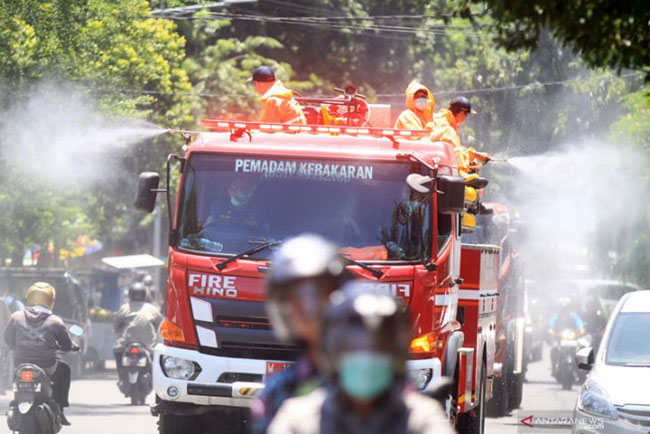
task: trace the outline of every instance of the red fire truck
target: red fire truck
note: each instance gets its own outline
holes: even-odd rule
[[[483,208],[489,211],[479,216],[476,231],[466,238],[473,236],[475,241],[500,247],[497,276],[499,297],[497,303],[496,348],[494,364],[494,372],[493,397],[488,404],[488,414],[500,417],[505,415],[511,410],[519,407],[523,396],[523,386],[526,367],[526,355],[527,351],[525,335],[526,321],[526,299],[523,269],[524,265],[521,249],[524,233],[522,222],[515,217],[505,205],[498,203],[485,203]]]
[[[201,123],[212,132],[202,133],[184,147],[184,156],[169,155],[165,188],[160,188],[158,173],[141,173],[135,207],[152,212],[158,192],[165,192],[171,223],[165,319],[160,329],[164,343],[155,347],[153,374],[157,403],[151,410],[159,419],[160,433],[198,432],[198,424],[228,424],[228,433],[245,428],[246,410],[252,396],[263,389],[265,378],[295,358],[296,348],[275,340],[264,310],[264,279],[269,269],[270,252],[284,239],[306,232],[318,233],[339,244],[353,274],[391,292],[408,306],[412,322],[411,360],[408,365],[410,379],[424,393],[437,387],[443,377],[451,378],[455,387],[447,401],[447,411],[460,432],[483,432],[485,400],[490,396],[494,345],[497,247],[465,245],[461,262],[461,220],[467,209],[464,178],[459,177],[452,145],[428,141],[428,132],[336,125],[294,125],[208,120]],[[175,161],[180,169],[180,183],[176,201],[170,199],[170,172]],[[458,303],[464,306],[459,319]]]

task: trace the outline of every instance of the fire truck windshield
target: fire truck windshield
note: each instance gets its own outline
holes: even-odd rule
[[[425,168],[418,163],[362,160],[332,160],[285,157],[215,155],[196,153],[188,160],[184,174],[179,221],[179,248],[205,254],[237,254],[265,241],[282,240],[306,232],[318,233],[342,246],[342,253],[353,259],[367,261],[417,261],[430,257],[432,230],[431,204],[418,205],[418,197],[410,190],[405,181],[409,173],[426,173]],[[270,248],[255,254],[257,258],[268,258]]]

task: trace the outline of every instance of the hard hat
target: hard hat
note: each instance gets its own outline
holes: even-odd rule
[[[469,99],[465,97],[460,96],[452,99],[449,106],[450,111],[455,114],[463,111],[469,114],[477,114],[477,112],[471,109],[471,103]]]
[[[56,296],[56,292],[54,287],[48,283],[44,282],[36,282],[27,290],[26,297],[27,306],[41,306],[51,310],[53,309]]]
[[[558,303],[561,309],[565,309],[569,307],[571,303],[571,302],[570,298],[566,297],[561,297],[558,301]]]
[[[153,285],[153,277],[149,274],[147,274],[143,277],[142,282],[145,286],[147,286]]]
[[[131,302],[136,302],[145,301],[147,292],[144,284],[138,282],[131,285],[128,292],[128,297]]]
[[[332,292],[340,286],[345,269],[343,259],[337,250],[336,246],[318,235],[310,234],[303,234],[283,243],[279,250],[271,257],[272,267],[271,272],[267,285],[267,311],[270,321],[277,336],[283,340],[290,340],[297,337],[295,331],[291,330],[288,317],[287,304],[289,295],[299,284],[311,279],[322,280],[328,290]]]
[[[336,378],[342,355],[349,352],[360,351],[368,351],[386,354],[392,357],[396,380],[404,379],[408,355],[409,337],[409,326],[404,306],[387,292],[373,287],[367,282],[356,280],[347,283],[330,297],[331,304],[324,318],[322,345],[324,356],[324,371]]]

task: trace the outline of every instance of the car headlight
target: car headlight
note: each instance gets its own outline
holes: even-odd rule
[[[606,393],[597,383],[590,379],[583,387],[579,395],[577,405],[579,410],[595,415],[602,416],[613,419],[618,419],[618,415],[616,409],[609,399]]]
[[[161,366],[164,373],[169,378],[185,380],[192,380],[197,377],[201,370],[200,366],[195,362],[188,360],[171,356],[163,355],[161,358]]]

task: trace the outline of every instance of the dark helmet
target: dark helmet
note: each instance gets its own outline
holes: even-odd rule
[[[324,355],[323,368],[331,376],[336,378],[340,373],[339,371],[344,354],[352,352],[367,352],[380,353],[391,357],[394,374],[393,381],[403,381],[405,376],[410,334],[408,320],[404,306],[387,292],[374,288],[367,282],[356,280],[347,283],[330,297],[331,304],[324,318],[322,345]]]
[[[449,106],[449,110],[454,114],[456,114],[462,111],[466,112],[468,114],[477,114],[477,112],[472,110],[471,103],[469,99],[465,97],[460,96],[452,99]]]
[[[128,292],[129,301],[134,302],[146,301],[146,289],[143,283],[138,282],[131,285]]]
[[[328,292],[332,292],[340,286],[345,269],[343,259],[339,253],[336,246],[318,235],[310,234],[302,234],[283,243],[281,247],[272,257],[272,269],[267,285],[267,311],[272,325],[277,336],[283,340],[289,340],[297,338],[288,321],[288,311],[287,303],[289,295],[298,284],[318,281],[324,285]]]

